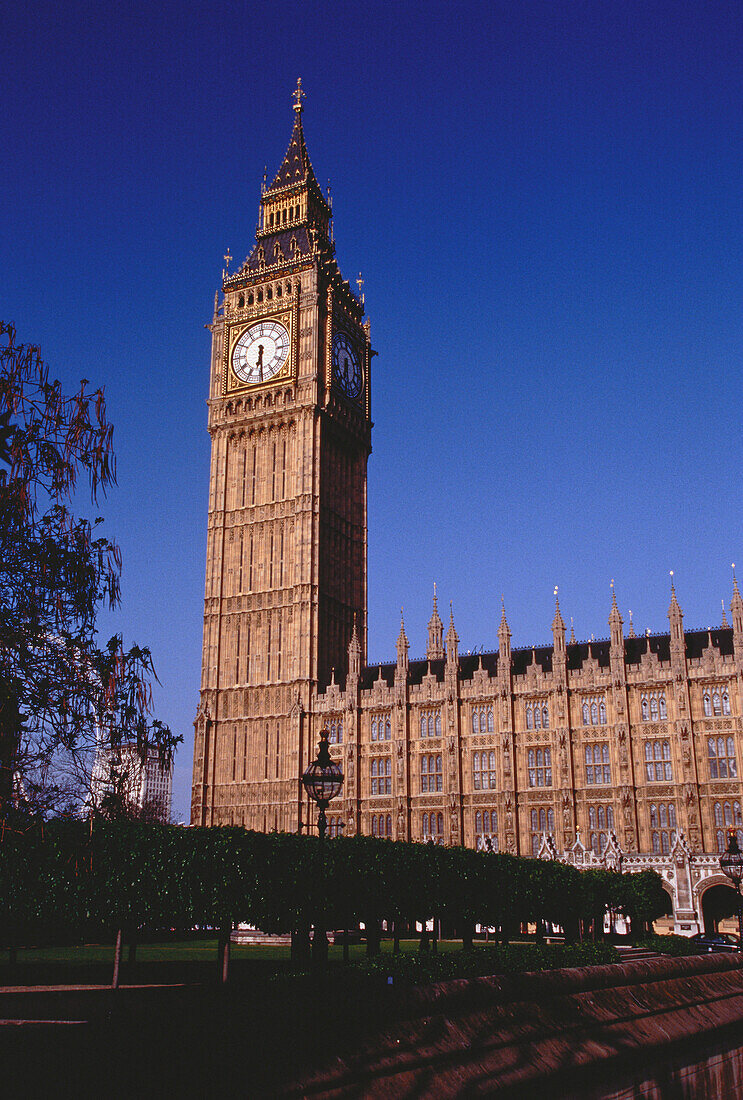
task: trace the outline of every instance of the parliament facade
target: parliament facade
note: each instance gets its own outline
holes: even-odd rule
[[[335,258],[331,205],[315,180],[302,129],[302,89],[298,83],[292,137],[276,178],[262,190],[255,246],[241,267],[225,273],[213,314],[208,426],[212,441],[201,698],[195,725],[192,823],[205,825],[236,824],[259,830],[301,831],[312,827],[313,811],[302,789],[300,775],[316,754],[319,731],[328,728],[331,752],[344,766],[344,789],[329,811],[330,832],[473,846],[591,865],[658,868],[669,893],[677,929],[689,932],[700,927],[702,892],[722,880],[716,860],[730,826],[743,830],[741,762],[743,687],[743,601],[734,580],[729,622],[709,631],[684,632],[682,612],[672,586],[667,634],[637,636],[625,627],[612,590],[608,639],[584,642],[568,637],[557,601],[549,646],[513,649],[505,607],[499,620],[497,652],[461,656],[452,615],[445,633],[434,593],[425,660],[411,660],[403,623],[392,663],[367,667],[367,462],[371,449],[372,347],[363,301],[342,277]]]

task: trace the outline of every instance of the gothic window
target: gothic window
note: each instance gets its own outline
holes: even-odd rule
[[[607,714],[605,700],[605,696],[597,696],[584,699],[582,706],[582,715],[583,725],[605,725],[607,722]]]
[[[498,851],[498,829],[497,812],[493,810],[478,811],[475,815],[475,846],[476,850]]]
[[[423,841],[438,844],[443,844],[443,813],[431,813],[429,814],[423,814]]]
[[[542,808],[538,809],[532,809],[530,817],[531,825],[531,842],[532,854],[536,856],[540,847],[542,834],[547,833],[551,835],[554,834],[554,812],[552,808]]]
[[[670,742],[666,740],[646,741],[644,750],[645,756],[646,778],[647,782],[669,782],[673,781],[670,747]]]
[[[720,738],[708,738],[708,758],[710,779],[718,779],[737,778],[737,765],[733,737]]]
[[[494,732],[494,723],[493,710],[492,706],[486,707],[474,707],[472,713],[472,731],[474,734],[490,732]]]
[[[252,306],[254,303],[254,296],[252,292],[248,295],[248,306]]]
[[[421,793],[440,791],[443,789],[442,755],[422,755],[420,768],[421,776]]]
[[[532,729],[549,728],[549,712],[546,703],[542,702],[529,702],[526,707],[526,721],[527,729]]]
[[[496,789],[495,756],[495,751],[484,752],[475,752],[473,756],[473,777],[474,789]]]
[[[723,830],[717,830],[716,834],[717,852],[721,854],[726,851],[725,835]]]
[[[291,283],[287,282],[285,287],[287,295],[291,295]]]
[[[729,694],[727,690],[722,691],[722,711],[723,715],[730,715],[731,712]]]
[[[594,829],[596,828],[597,822],[596,808],[593,806],[589,806],[589,828]]]
[[[529,749],[527,756],[528,767],[529,787],[552,786],[551,752],[550,748]]]
[[[376,758],[372,758],[370,770],[371,774],[371,796],[380,795],[391,794],[391,779],[392,763],[390,757],[380,757]]]
[[[329,737],[328,740],[330,744],[343,744],[343,719],[340,717],[333,717],[328,722]]]
[[[546,703],[542,708],[542,725],[544,729],[549,728],[549,712]]]
[[[671,804],[651,804],[649,810],[649,818],[652,835],[653,853],[669,854],[671,846],[675,842],[677,821],[675,805]]]
[[[276,293],[278,297],[282,297],[283,292],[281,283],[278,283],[276,289]]]
[[[719,691],[714,691],[712,695],[712,708],[714,716],[720,716],[722,712],[721,701],[720,695]]]
[[[527,730],[533,729],[533,714],[531,706],[527,706],[526,711],[526,726]]]
[[[708,717],[712,715],[712,709],[710,693],[706,690],[703,695],[703,709],[704,715]]]
[[[440,736],[442,732],[441,715],[440,709],[421,712],[420,729],[422,738]]]
[[[258,303],[262,303],[263,301],[263,291],[259,288],[257,295],[257,299]]]
[[[608,742],[603,744],[585,745],[586,777],[587,785],[602,784],[611,784],[611,773]]]

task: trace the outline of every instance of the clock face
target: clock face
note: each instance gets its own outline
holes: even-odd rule
[[[334,373],[342,391],[350,398],[357,398],[361,392],[363,383],[363,376],[358,353],[353,343],[345,333],[339,332],[333,337],[333,363]]]
[[[270,379],[288,362],[290,343],[288,331],[281,323],[273,320],[266,320],[252,325],[241,335],[234,347],[232,355],[232,365],[235,375],[245,383],[260,383]]]

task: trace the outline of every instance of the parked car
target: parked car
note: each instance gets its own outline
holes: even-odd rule
[[[700,952],[706,952],[725,951],[727,952],[739,950],[739,940],[737,936],[727,933],[707,933],[701,932],[691,936],[691,941],[696,944]]]

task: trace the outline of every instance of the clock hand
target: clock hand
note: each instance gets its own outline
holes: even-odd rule
[[[258,359],[256,365],[260,372],[260,380],[263,381],[263,356],[264,346],[259,344],[258,349]]]

